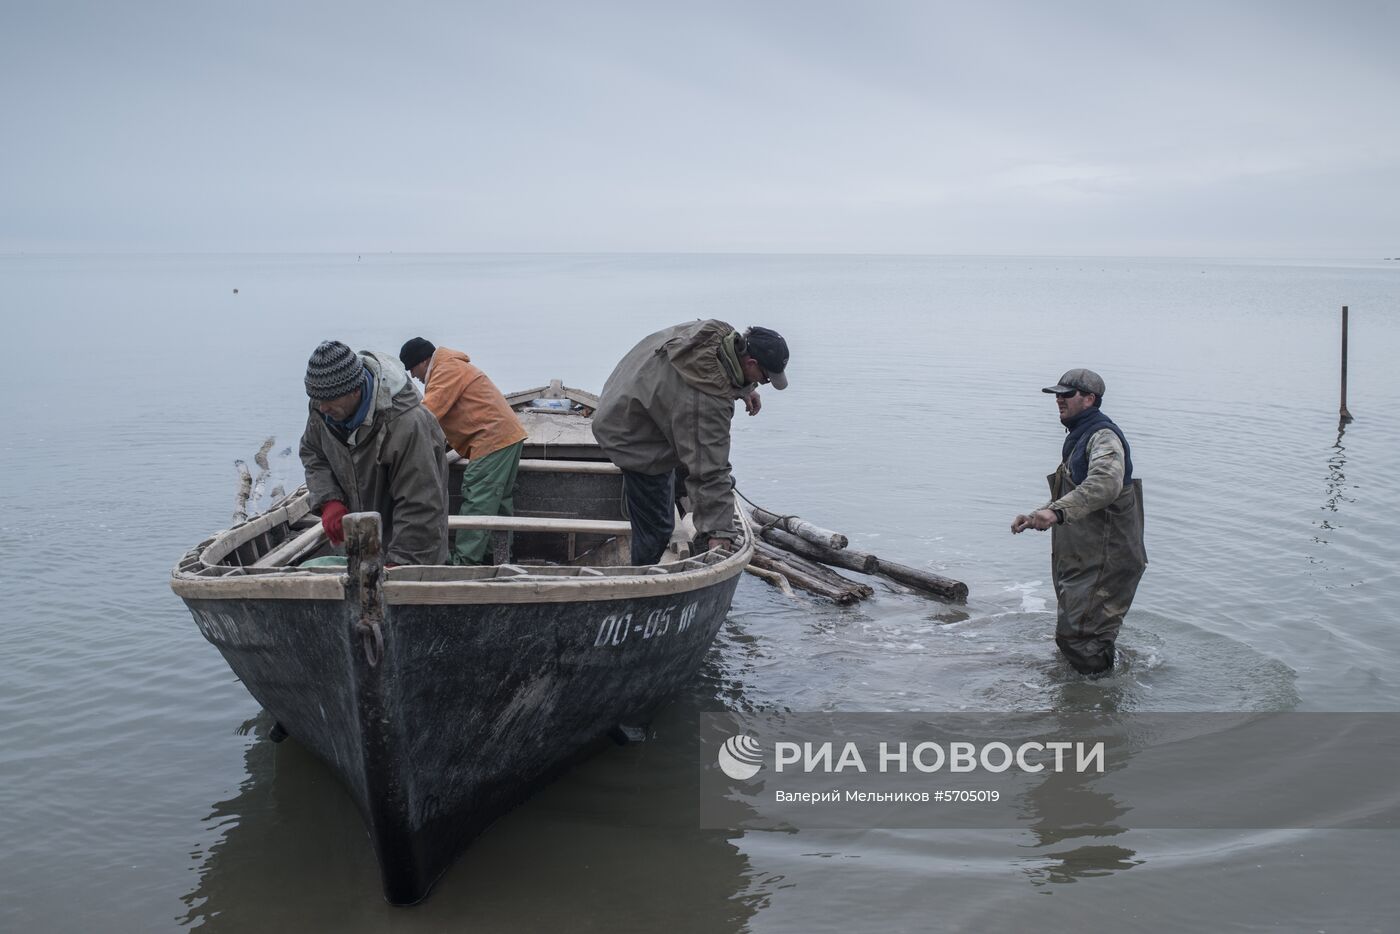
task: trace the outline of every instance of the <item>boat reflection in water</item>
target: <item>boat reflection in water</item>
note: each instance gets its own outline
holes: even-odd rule
[[[658,732],[685,740],[607,747],[495,824],[450,868],[431,898],[406,916],[379,898],[377,867],[356,807],[329,769],[294,742],[275,744],[265,738],[273,720],[264,713],[252,725],[257,736],[245,753],[247,776],[235,797],[215,804],[206,820],[220,837],[198,856],[198,882],[182,899],[188,908],[179,923],[209,931],[292,930],[423,930],[574,930],[582,919],[615,919],[617,930],[662,930],[674,925],[681,909],[691,930],[741,932],[768,900],[768,888],[724,832],[698,830],[696,803],[699,791],[694,742],[701,684],[697,691],[665,709],[656,720]]]

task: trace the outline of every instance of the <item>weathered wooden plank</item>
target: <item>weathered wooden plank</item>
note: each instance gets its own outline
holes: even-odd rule
[[[537,398],[557,399],[564,398],[596,410],[600,398],[592,393],[563,385],[560,380],[552,380],[548,386],[524,390],[510,394],[505,397],[508,404],[512,407],[524,405]]]
[[[643,598],[662,595],[692,593],[709,579],[720,580],[739,572],[747,561],[748,549],[720,563],[693,570],[683,570],[665,574],[649,574],[631,569],[629,574],[565,578],[527,576],[489,580],[419,582],[415,581],[396,581],[391,571],[385,586],[389,604],[462,605],[540,603],[571,603]]]
[[[566,473],[620,475],[622,470],[608,461],[547,460],[533,459],[522,459],[519,464],[519,470],[526,472],[545,473]]]
[[[318,524],[285,541],[254,562],[253,568],[274,568],[294,563],[307,553],[320,546],[325,537],[324,529]]]
[[[568,518],[515,516],[463,516],[455,515],[448,518],[449,530],[454,531],[468,529],[498,531],[579,533],[621,536],[631,536],[631,524],[624,520],[577,519]]]
[[[296,573],[282,573],[269,576],[245,576],[212,579],[188,577],[173,577],[172,590],[179,596],[190,599],[231,600],[261,599],[274,600],[342,600],[345,593],[345,573],[316,573],[307,571]]]
[[[200,558],[205,564],[214,565],[219,563],[232,552],[242,545],[279,524],[292,521],[304,514],[304,510],[297,514],[285,507],[278,507],[218,533],[205,548]]]
[[[532,473],[556,473],[575,474],[620,475],[622,470],[608,460],[585,460],[522,458],[518,468],[521,472]],[[454,451],[448,451],[444,457],[450,469],[465,465],[469,462]]]

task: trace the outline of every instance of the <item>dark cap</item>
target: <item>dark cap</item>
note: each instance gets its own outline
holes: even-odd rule
[[[1044,388],[1041,392],[1050,393],[1056,393],[1067,392],[1076,390],[1095,394],[1101,400],[1105,391],[1105,384],[1102,378],[1094,371],[1084,368],[1076,368],[1068,371],[1063,374],[1056,385]]]
[[[399,353],[399,359],[406,370],[410,370],[433,355],[436,349],[432,343],[421,337],[415,337],[404,343]]]
[[[337,341],[322,341],[310,356],[304,381],[307,394],[312,400],[327,401],[347,395],[360,387],[363,381],[365,368],[359,355],[346,345]]]
[[[784,371],[788,362],[789,352],[785,339],[775,331],[762,327],[751,327],[744,334],[744,353],[754,358],[768,375],[771,384],[775,389],[782,390],[789,384]]]

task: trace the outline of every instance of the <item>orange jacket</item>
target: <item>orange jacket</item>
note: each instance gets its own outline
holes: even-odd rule
[[[479,368],[472,364],[466,353],[440,346],[433,354],[427,375],[423,403],[438,419],[449,445],[466,459],[474,460],[524,440],[527,433],[499,390]]]

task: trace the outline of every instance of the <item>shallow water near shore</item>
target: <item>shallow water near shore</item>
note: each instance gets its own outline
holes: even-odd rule
[[[6,256],[0,257],[0,284],[13,341],[0,380],[13,407],[0,460],[0,597],[7,618],[0,699],[0,926],[7,930],[528,930],[690,931],[1195,929],[1389,931],[1400,904],[1393,882],[1400,832],[1123,830],[1111,834],[944,830],[720,832],[697,829],[695,722],[702,710],[879,711],[1400,710],[1400,529],[1392,520],[1400,459],[1400,262],[824,256]],[[271,744],[266,719],[168,588],[169,569],[186,549],[229,522],[237,482],[233,465],[275,435],[273,483],[298,484],[304,360],[321,338],[390,352],[414,334],[465,350],[507,391],[549,381],[597,390],[620,355],[645,333],[695,316],[771,326],[789,337],[791,388],[766,392],[759,417],[736,416],[733,458],[738,489],[756,503],[846,532],[853,546],[967,581],[972,595],[964,607],[926,600],[875,580],[876,599],[844,609],[746,577],[703,671],[655,721],[650,742],[600,752],[486,831],[418,909],[386,907],[359,814],[325,769],[294,742]],[[1009,534],[1012,516],[1042,503],[1063,434],[1043,385],[1081,364],[1106,377],[1105,408],[1128,435],[1145,496],[1149,565],[1122,637],[1123,663],[1111,677],[1089,682],[1055,658],[1047,534]],[[1337,426],[1340,305],[1351,306],[1349,426]]]

